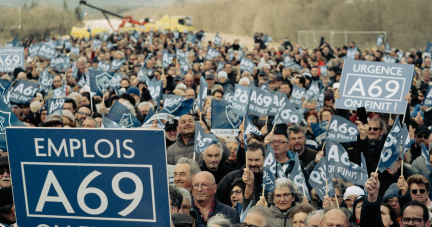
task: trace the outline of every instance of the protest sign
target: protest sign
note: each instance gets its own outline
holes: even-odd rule
[[[348,60],[354,60],[355,58],[356,53],[357,51],[357,47],[353,48],[348,48],[346,58]]]
[[[404,160],[404,156],[407,151],[410,150],[410,144],[411,140],[410,138],[408,129],[405,123],[403,123],[402,132],[401,144],[402,146],[402,152],[401,157],[402,161]]]
[[[380,36],[377,36],[376,46],[381,46],[383,42],[384,38],[384,36],[382,35],[378,35]]]
[[[425,96],[423,106],[426,107],[432,107],[432,86],[428,85],[428,88],[426,94],[426,98]]]
[[[107,88],[113,76],[113,73],[99,70],[92,70],[89,72],[90,78],[90,85],[91,91],[96,93],[96,95],[100,95],[100,96],[104,95]]]
[[[232,88],[230,87],[225,93],[223,97],[223,100],[229,104],[231,104],[233,100],[234,93]]]
[[[194,146],[194,150],[195,154],[200,154],[205,151],[208,147],[219,142],[219,141],[214,134],[208,134],[204,133],[204,130],[200,124],[201,123],[197,121],[196,123],[195,121],[195,131]]]
[[[310,174],[309,180],[308,181],[310,185],[314,188],[321,201],[324,201],[324,197],[326,194],[326,190],[330,198],[335,195],[334,187],[330,176],[327,171],[327,168],[331,168],[327,163],[326,159],[324,156],[318,163],[314,169]]]
[[[110,70],[110,66],[111,68],[110,64],[104,61],[99,61],[97,68],[97,70],[106,71]]]
[[[38,82],[40,86],[39,89],[39,91],[45,91],[45,93],[49,93],[48,92],[51,88],[53,82],[54,76],[53,74],[48,73],[48,68],[45,69],[45,70],[41,72]]]
[[[99,49],[101,49],[101,45],[102,43],[100,39],[93,39],[92,42],[94,50]]]
[[[389,43],[385,43],[385,52],[387,53],[391,53],[391,47]]]
[[[218,73],[225,68],[226,63],[224,62],[218,62],[217,68],[216,72]]]
[[[312,123],[310,124],[314,135],[316,136],[315,139],[318,143],[321,143],[323,139],[324,140],[326,136],[326,132],[327,128],[329,122],[327,121],[323,121],[316,123]]]
[[[219,46],[222,44],[222,39],[219,35],[219,33],[217,33],[214,39],[214,45]]]
[[[8,151],[6,143],[6,135],[5,137],[6,131],[6,127],[26,127],[15,114],[1,98],[0,101],[0,149],[5,150],[3,151]],[[20,139],[21,137],[20,135],[19,137],[15,137],[16,139]],[[23,141],[18,142],[19,143]]]
[[[15,210],[18,224],[22,226],[92,226],[117,227],[122,225],[131,227],[146,226],[152,227],[171,226],[170,219],[170,211],[164,134],[162,130],[93,129],[7,128],[8,150],[14,155],[9,155],[10,166],[13,177]],[[16,138],[20,138],[20,142],[16,142]]]
[[[234,113],[241,116],[245,116],[248,110],[249,100],[251,91],[250,87],[243,86],[236,83],[235,86],[235,91],[232,104],[231,103],[232,107]]]
[[[332,115],[332,116],[329,127],[328,128],[326,137],[340,143],[350,142],[354,142],[357,141],[357,135],[359,135],[359,130],[358,132],[357,126],[350,121],[340,116],[334,115]]]
[[[12,83],[6,80],[0,79],[0,99],[3,98],[3,97],[8,89]]]
[[[347,60],[344,64],[339,90],[341,97],[335,101],[335,108],[348,109],[355,110],[359,107],[365,107],[368,112],[380,112],[401,114],[405,114],[407,103],[404,97],[410,90],[414,67],[414,65],[408,64],[393,64],[376,62],[360,61],[353,61]]]
[[[191,68],[191,67],[188,62],[183,59],[180,59],[179,61],[180,65],[180,69],[181,75],[183,78]]]
[[[174,118],[179,117],[185,114],[189,113],[193,106],[194,101],[193,98],[185,99],[181,96],[173,95],[168,95],[164,94],[163,96],[167,96],[169,98],[164,98],[164,102],[163,109],[158,112],[158,119],[163,119],[167,120],[171,118]]]
[[[364,185],[368,178],[368,174],[366,169],[362,168],[356,164],[349,161],[348,153],[346,151],[339,143],[335,141],[330,139],[326,139],[325,149],[327,154],[322,158],[325,159],[328,166],[327,173],[329,179],[334,178],[343,180],[358,185]]]
[[[391,57],[393,56],[385,55],[383,57],[383,62],[388,63],[395,63],[397,62],[397,58]]]
[[[245,71],[246,71],[250,73],[254,72],[253,71],[253,67],[256,65],[249,59],[244,57],[241,59],[240,66],[240,70],[244,72]]]
[[[34,97],[38,89],[39,84],[38,83],[30,82],[31,81],[18,80],[18,82],[16,83],[14,88],[11,93],[10,98],[10,102],[24,104],[29,103]]]
[[[297,153],[295,151],[295,163],[291,173],[290,174],[288,178],[298,187],[304,192],[303,196],[307,196],[310,202],[311,200],[312,202],[310,195],[309,190],[306,183],[305,177],[301,168],[300,161]]]
[[[176,57],[177,59],[186,61],[187,55],[187,53],[178,49],[177,47],[176,49]]]
[[[58,98],[54,99],[47,99],[47,115],[55,114],[59,114],[62,115],[63,107],[63,106],[65,102],[65,98]]]
[[[163,83],[162,79],[158,81],[148,81],[148,88],[153,101],[154,101],[156,111],[159,109],[161,97],[162,97]]]
[[[267,144],[266,149],[266,154],[264,164],[264,166],[268,167],[271,173],[274,175],[276,174],[277,164],[275,163],[277,163],[275,158],[274,151],[270,144]]]
[[[220,52],[215,49],[211,47],[208,47],[207,53],[205,59],[206,60],[211,60],[215,58],[220,56],[221,55]]]
[[[106,117],[111,120],[117,123],[117,124],[126,128],[132,128],[139,127],[141,124],[139,120],[128,110],[126,106],[125,106],[119,102],[115,102],[111,108],[109,113]]]
[[[78,56],[80,52],[80,51],[79,47],[72,47],[70,52],[73,54]]]
[[[112,68],[110,68],[112,72],[114,72],[118,70],[124,65],[125,61],[124,59],[121,60],[115,59],[112,62],[111,67]]]
[[[8,48],[0,48],[0,72],[13,72],[15,68],[22,67],[23,67],[25,62],[24,55],[24,48],[22,47],[10,47]]]
[[[391,130],[386,139],[383,147],[378,165],[378,169],[381,173],[387,168],[393,168],[394,164],[399,156],[400,146],[401,145],[402,129],[399,119],[396,119],[394,124]]]
[[[156,120],[156,124],[159,129],[164,129],[165,127],[165,125],[162,121],[158,120],[162,118],[160,118],[160,114],[158,114],[157,119],[156,119],[155,112],[152,108],[150,108],[145,119],[143,125],[142,124],[141,128],[151,128],[155,120]],[[171,122],[174,119],[167,119],[167,122]]]
[[[163,68],[167,69],[167,67],[171,64],[173,60],[173,56],[170,55],[172,54],[169,54],[168,50],[164,49],[162,51],[162,58]]]
[[[268,116],[268,112],[271,106],[273,99],[273,94],[272,94],[254,86],[252,86],[252,87],[249,104],[249,108],[248,113],[257,116],[262,117],[266,117]]]
[[[260,85],[259,88],[262,90],[272,93],[271,89],[270,91],[269,82],[271,81],[267,81],[266,83]]]
[[[302,98],[304,95],[306,91],[306,89],[298,86],[294,84],[293,83],[293,87],[291,97],[291,102],[297,109],[302,108],[303,103]]]
[[[243,116],[238,115],[234,113],[232,107],[226,102],[222,100],[212,100],[211,109],[211,132],[217,136],[226,137],[238,136],[239,127],[243,120]]]
[[[200,79],[200,86],[196,101],[197,105],[201,112],[202,113],[204,105],[205,105],[205,99],[207,95],[208,84],[205,80],[204,77],[201,76]]]
[[[46,43],[42,43],[38,52],[37,56],[46,59],[51,59],[55,56],[56,52],[56,50],[52,47]]]
[[[276,116],[285,101],[286,94],[276,91],[271,91],[272,95],[273,93],[273,98],[272,105],[269,111],[269,116]]]
[[[65,97],[67,92],[66,89],[67,89],[66,86],[66,82],[67,81],[63,80],[63,85],[61,87],[54,89],[53,90],[53,98],[56,98]]]
[[[262,136],[264,135],[258,129],[252,122],[252,120],[250,116],[248,115],[246,115],[244,121],[244,131],[243,138],[245,142],[245,149],[247,152],[247,135]]]
[[[29,56],[32,58],[36,57],[38,53],[40,48],[40,44],[39,43],[37,44],[33,44],[28,48]]]
[[[274,125],[291,123],[298,124],[304,119],[304,115],[297,110],[292,103],[291,104],[286,96],[285,100],[282,105],[274,119],[273,122]]]
[[[275,178],[275,174],[272,173],[269,169],[269,167],[264,165],[263,174],[263,181],[262,179],[263,184],[262,186],[265,190],[270,192],[274,192],[276,185]]]
[[[327,71],[328,69],[326,65],[322,66],[319,66],[320,74],[322,76],[327,76]]]
[[[429,149],[422,143],[421,144],[421,155],[425,160],[425,165],[429,168],[427,169],[432,170],[431,166],[430,161]]]

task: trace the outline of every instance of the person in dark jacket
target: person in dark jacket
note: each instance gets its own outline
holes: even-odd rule
[[[289,128],[288,136],[289,140],[290,150],[294,151],[294,152],[298,153],[299,157],[299,160],[302,161],[305,166],[307,166],[312,162],[314,161],[318,152],[313,150],[306,147],[306,139],[305,132],[304,128],[298,125],[294,125]]]
[[[386,191],[393,183],[397,183],[401,174],[401,164],[402,160],[399,156],[392,169],[387,168],[383,173],[379,174],[378,178],[380,179],[381,185],[379,192],[379,197],[383,198]],[[403,175],[405,179],[406,179],[412,175],[412,173],[410,169],[407,165],[403,165]]]
[[[365,188],[368,192],[368,196],[364,200],[362,205],[360,221],[360,226],[365,227],[373,226],[376,227],[399,227],[399,222],[398,224],[396,213],[393,208],[389,204],[381,203],[381,199],[378,194],[381,189],[380,183],[377,173],[371,173],[371,177],[367,181],[365,184]]]
[[[356,198],[353,205],[353,210],[352,215],[350,219],[350,227],[359,227],[361,226],[360,221],[362,206],[364,200],[364,196],[361,195]]]
[[[415,131],[415,144],[414,142],[411,146],[411,160],[414,161],[417,157],[421,156],[421,143],[422,143],[427,147],[429,147],[429,143],[428,140],[430,133],[429,129],[425,126],[419,126]]]
[[[394,183],[390,185],[384,195],[382,201],[385,203],[387,203],[392,206],[395,211],[398,218],[401,216],[401,202],[402,202],[399,197],[400,197],[401,193],[397,183]]]
[[[217,189],[217,200],[229,206],[232,206],[231,202],[229,198],[229,186],[234,180],[238,178],[242,178],[247,175],[251,172],[254,179],[253,184],[253,189],[251,190],[257,189],[257,193],[250,192],[255,198],[258,202],[260,194],[262,182],[262,172],[264,167],[265,153],[265,148],[261,143],[257,142],[253,142],[248,145],[248,152],[247,150],[248,158],[248,164],[247,168],[244,166],[240,169],[232,172],[225,176],[220,182]]]
[[[221,162],[223,151],[223,147],[221,142],[218,142],[218,143],[210,145],[202,154],[203,160],[204,161],[202,166],[201,167],[201,171],[207,171],[211,173],[215,177],[216,183],[217,184],[219,183],[221,179],[229,173],[233,171],[234,171],[234,169],[226,165],[222,162]]]
[[[195,221],[195,227],[206,227],[208,219],[212,217],[217,214],[222,213],[226,218],[230,220],[231,224],[240,222],[239,215],[233,208],[226,205],[222,203],[215,199],[215,195],[217,188],[214,177],[211,173],[204,171],[196,174],[193,180],[193,188],[192,192],[193,198],[192,210],[191,212],[195,214],[191,215],[196,218]]]
[[[8,188],[4,188],[0,189],[0,224],[4,224],[9,225],[16,223],[16,220],[14,202],[12,192],[12,188],[10,187],[6,187]]]

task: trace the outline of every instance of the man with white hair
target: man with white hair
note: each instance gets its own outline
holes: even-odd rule
[[[321,227],[321,221],[324,214],[324,210],[316,210],[307,215],[306,219],[305,220],[305,227]]]
[[[143,116],[147,115],[150,109],[154,109],[154,105],[152,103],[145,101],[140,103],[139,102],[138,108]]]
[[[275,221],[275,217],[268,207],[262,206],[258,205],[260,206],[255,206],[250,209],[243,221],[243,224],[245,224],[248,226],[268,227],[272,227],[277,226],[276,222]]]
[[[217,184],[219,183],[221,179],[229,173],[235,170],[221,162],[223,151],[224,151],[221,142],[216,143],[218,144],[213,144],[208,147],[202,154],[203,160],[204,161],[201,167],[201,171],[207,171],[211,173],[215,178]]]
[[[245,77],[243,78],[241,78],[239,82],[240,85],[244,86],[249,87],[250,83],[250,82],[249,78]]]
[[[325,211],[321,224],[321,226],[325,226],[325,227],[329,226],[348,227],[350,226],[349,219],[350,215],[349,211],[346,208],[342,207],[340,209],[333,207],[329,207],[325,209]]]

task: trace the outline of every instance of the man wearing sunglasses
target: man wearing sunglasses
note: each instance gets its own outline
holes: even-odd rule
[[[428,140],[430,133],[429,129],[425,126],[419,126],[415,131],[415,135],[414,137],[415,141],[416,142],[411,145],[411,160],[415,160],[417,157],[421,156],[421,143],[422,143],[427,147],[429,148],[429,144]]]
[[[399,187],[403,196],[399,199],[401,207],[405,206],[403,201],[410,202],[411,200],[416,201],[426,206],[429,211],[429,216],[431,216],[432,203],[428,196],[429,195],[430,187],[429,181],[424,175],[416,174],[409,177],[406,181],[402,178],[399,179],[398,184]],[[402,225],[405,226],[411,226],[409,225]],[[402,212],[404,215],[406,213]]]
[[[9,166],[8,156],[0,156],[0,188],[4,188],[11,187],[11,178]]]

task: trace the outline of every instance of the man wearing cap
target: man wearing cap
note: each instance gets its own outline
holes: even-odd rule
[[[421,156],[421,143],[422,143],[427,147],[429,148],[428,138],[429,138],[430,133],[429,129],[425,126],[419,126],[415,131],[415,135],[414,137],[415,141],[416,142],[411,145],[411,160],[415,160],[417,157]]]
[[[92,61],[92,67],[95,69],[97,69],[99,61],[98,61],[97,57],[94,57]]]
[[[140,93],[138,88],[136,87],[131,86],[131,87],[128,88],[127,93],[127,94],[131,95],[134,99],[136,104],[138,104],[140,101]]]
[[[4,156],[0,156],[0,188],[4,188],[11,187],[11,178],[9,165],[8,156],[6,155]]]
[[[212,87],[215,83],[215,76],[214,74],[210,72],[206,72],[206,74],[205,79],[208,85],[207,94],[207,95],[211,95],[211,89]]]
[[[63,127],[63,119],[62,115],[58,114],[52,114],[48,116],[47,116],[45,120],[45,127]]]
[[[178,120],[174,119],[168,119],[165,125],[166,139],[166,149],[176,142],[177,132]]]
[[[45,127],[45,124],[44,123],[47,116],[47,110],[46,106],[42,106],[39,112],[40,116],[40,122],[38,126],[39,127]]]

